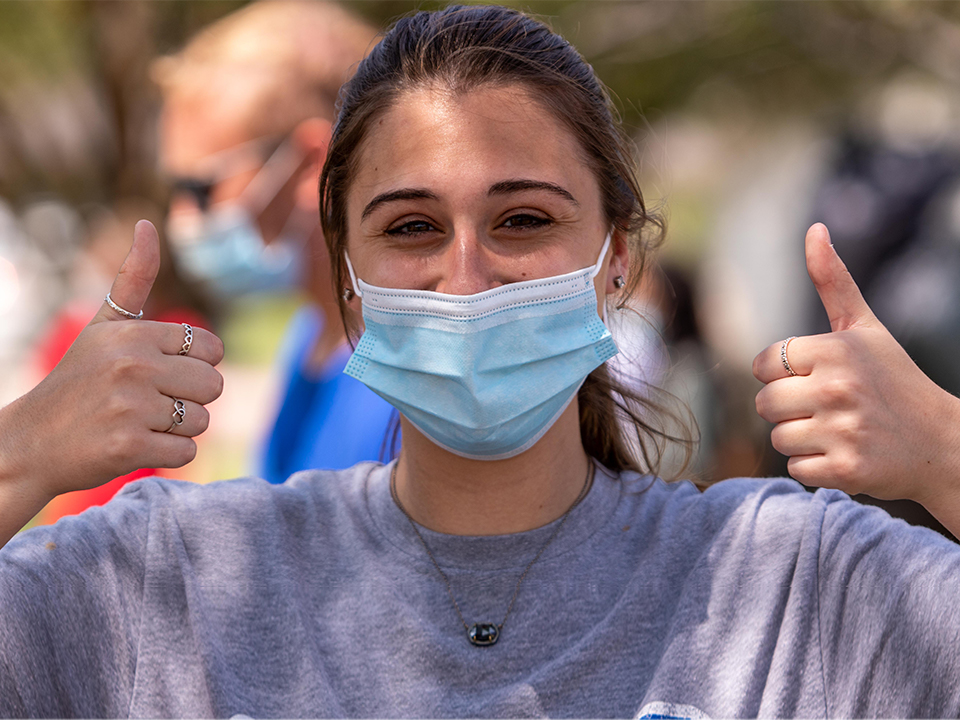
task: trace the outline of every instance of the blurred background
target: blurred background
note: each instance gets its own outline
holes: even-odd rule
[[[825,316],[805,275],[802,235],[812,221],[823,221],[872,307],[931,378],[956,394],[960,388],[960,193],[960,4],[952,2],[846,2],[557,0],[514,4],[541,16],[579,48],[611,90],[636,144],[648,204],[663,210],[669,229],[657,270],[638,304],[646,322],[624,321],[626,341],[655,354],[655,379],[690,404],[700,426],[702,445],[687,475],[706,482],[741,475],[783,474],[786,462],[769,446],[769,426],[755,414],[751,360],[758,351],[784,337],[828,330]],[[158,119],[161,103],[154,60],[177,52],[202,29],[246,5],[242,2],[22,1],[0,2],[0,405],[29,390],[51,369],[98,306],[128,248],[134,222],[144,216],[162,228],[171,202],[171,184],[158,163]],[[252,472],[273,415],[282,383],[274,362],[290,320],[303,299],[296,291],[252,293],[225,305],[188,277],[165,246],[163,270],[146,311],[149,317],[210,327],[226,341],[224,396],[211,406],[212,422],[193,464],[165,475],[200,482]],[[442,2],[344,1],[346,11],[380,29],[410,10],[438,8]]]

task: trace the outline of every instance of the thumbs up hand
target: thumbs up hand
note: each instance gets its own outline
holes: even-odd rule
[[[203,405],[216,399],[222,391],[222,376],[213,368],[223,357],[223,344],[214,334],[195,327],[188,352],[183,355],[187,329],[183,325],[130,319],[105,302],[53,371],[36,388],[0,411],[0,542],[4,542],[52,497],[65,492],[93,487],[142,467],[179,467],[191,461],[197,450],[192,437],[205,431],[210,417]],[[152,224],[141,220],[135,228],[133,245],[114,282],[110,295],[116,305],[136,315],[146,300],[159,270],[159,238]]]
[[[753,373],[765,386],[756,397],[757,413],[775,425],[771,437],[774,448],[788,457],[788,473],[806,485],[838,488],[850,494],[865,493],[880,499],[912,499],[922,504],[956,535],[960,530],[960,401],[933,383],[922,372],[871,311],[831,243],[826,227],[817,223],[806,232],[806,266],[830,320],[832,333],[795,338],[786,347],[787,362],[796,375],[791,376],[781,355],[784,343],[772,344],[754,359]]]

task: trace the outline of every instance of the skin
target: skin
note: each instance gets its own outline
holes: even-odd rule
[[[347,195],[348,252],[358,277],[375,285],[468,295],[514,282],[567,273],[595,264],[610,226],[602,210],[599,186],[573,135],[521,88],[493,86],[457,96],[436,87],[408,92],[379,120],[360,151],[357,176]],[[589,462],[580,440],[577,402],[573,402],[536,446],[516,457],[498,461],[467,460],[435,445],[402,417],[403,446],[397,473],[397,490],[403,505],[418,522],[440,532],[473,535],[503,534],[536,528],[558,518],[570,506],[582,488]],[[627,252],[623,240],[616,236],[595,281],[598,299],[616,291],[613,278],[626,272]],[[482,502],[489,512],[472,512]]]

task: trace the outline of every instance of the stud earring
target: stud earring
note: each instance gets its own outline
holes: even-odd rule
[[[624,278],[621,274],[615,277],[613,282],[615,287],[618,289],[622,289],[626,283]]]
[[[354,298],[355,294],[353,290],[349,287],[344,289],[342,293],[342,297],[345,302],[350,302]]]

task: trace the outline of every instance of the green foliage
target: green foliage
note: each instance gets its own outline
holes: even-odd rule
[[[577,45],[609,86],[629,127],[642,128],[646,121],[682,108],[711,118],[718,114],[745,113],[755,118],[845,113],[868,91],[906,67],[946,82],[957,83],[960,65],[960,2],[859,1],[773,2],[766,0],[648,0],[505,0],[509,4],[538,14]],[[0,3],[0,160],[0,194],[15,197],[27,186],[34,189],[48,176],[58,192],[67,189],[76,200],[103,196],[103,177],[136,178],[152,172],[153,159],[129,150],[122,139],[147,132],[142,118],[155,111],[145,71],[151,57],[176,50],[205,25],[246,4],[242,0],[110,2],[106,0],[7,0]],[[11,103],[21,103],[24,91],[42,95],[67,82],[83,82],[106,103],[104,117],[115,126],[118,159],[108,152],[99,152],[103,164],[80,172],[77,178],[58,176],[55,183],[48,169],[29,166],[36,161],[21,153],[23,113],[12,112]],[[438,0],[347,0],[346,6],[381,28],[405,13],[446,5]],[[122,193],[126,181],[120,180],[107,193]],[[137,26],[125,33],[127,21]]]
[[[52,0],[41,2],[20,1],[0,2],[0,88],[6,88],[27,82],[54,83],[65,75],[72,73],[90,73],[90,32],[87,3]]]

